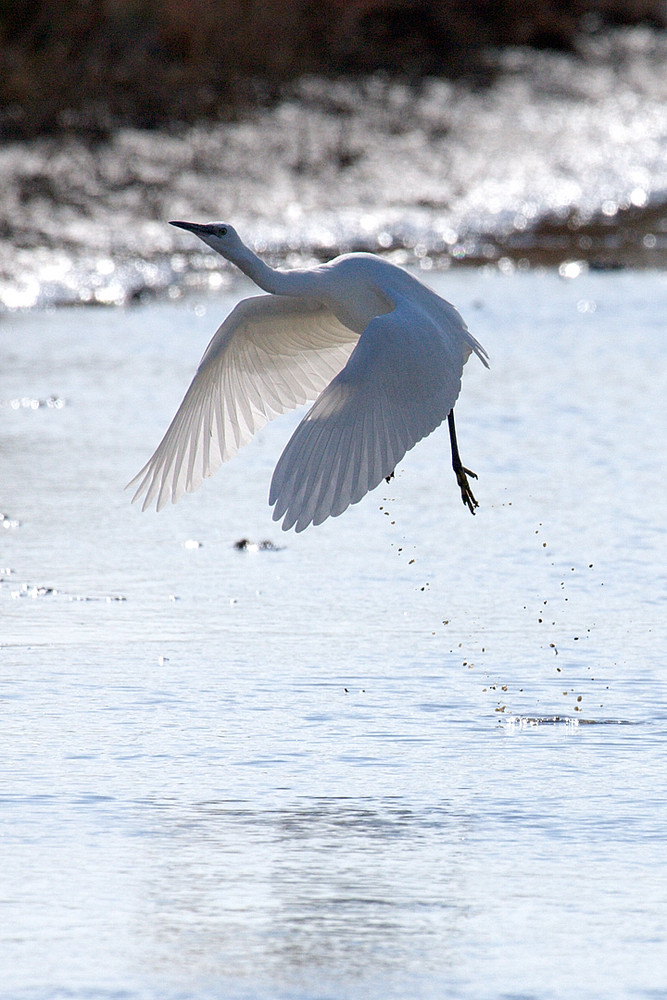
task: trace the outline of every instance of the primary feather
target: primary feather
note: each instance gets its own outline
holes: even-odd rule
[[[136,486],[133,502],[143,497],[143,511],[154,502],[159,511],[168,501],[177,502],[185,492],[192,492],[253,437],[255,433],[271,419],[313,399],[343,367],[358,338],[319,303],[290,297],[264,295],[242,300],[221,325],[205,351],[196,374],[178,410],[154,454],[129,485]]]

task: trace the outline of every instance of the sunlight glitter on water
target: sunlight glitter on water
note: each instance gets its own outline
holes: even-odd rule
[[[115,304],[229,281],[226,266],[168,227],[171,217],[208,221],[226,217],[250,243],[284,264],[321,260],[351,248],[394,253],[399,263],[445,266],[452,262],[536,262],[554,264],[583,259],[597,266],[663,267],[667,258],[667,42],[662,34],[639,29],[616,33],[590,44],[587,58],[518,50],[503,55],[498,77],[487,90],[430,79],[417,89],[378,78],[355,81],[302,80],[293,97],[242,122],[188,128],[178,134],[124,129],[96,147],[74,138],[5,144],[0,155],[0,308],[15,309],[66,303]]]

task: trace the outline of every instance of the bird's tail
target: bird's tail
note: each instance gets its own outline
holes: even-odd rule
[[[469,349],[466,359],[470,356],[470,353],[475,353],[482,363],[487,369],[490,367],[488,360],[489,356],[487,352],[466,327],[464,331],[464,336]]]

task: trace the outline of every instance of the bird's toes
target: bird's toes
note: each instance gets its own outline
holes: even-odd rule
[[[469,470],[462,467],[457,471],[457,481],[461,492],[462,502],[470,511],[474,516],[475,510],[479,505],[470,487],[467,476],[470,475],[477,479],[477,476]]]
[[[475,510],[479,505],[472,493],[468,492],[467,494],[462,496],[462,500],[465,506],[467,506],[471,513],[471,514],[475,515]]]

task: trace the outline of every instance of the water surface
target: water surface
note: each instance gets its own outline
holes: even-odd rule
[[[462,458],[478,473],[476,518],[463,507],[449,465],[446,429],[433,435],[407,455],[394,480],[340,517],[297,536],[273,525],[266,500],[272,467],[298,416],[277,420],[197,493],[158,515],[138,512],[121,489],[148,457],[176,407],[215,325],[247,287],[171,305],[4,315],[0,329],[1,523],[0,641],[2,865],[0,869],[1,996],[12,1000],[230,998],[611,998],[667,996],[665,603],[665,275],[655,272],[587,273],[567,281],[551,272],[505,275],[460,270],[431,280],[458,306],[491,356],[492,370],[470,361],[457,411]],[[272,542],[277,551],[234,548],[242,538]]]

